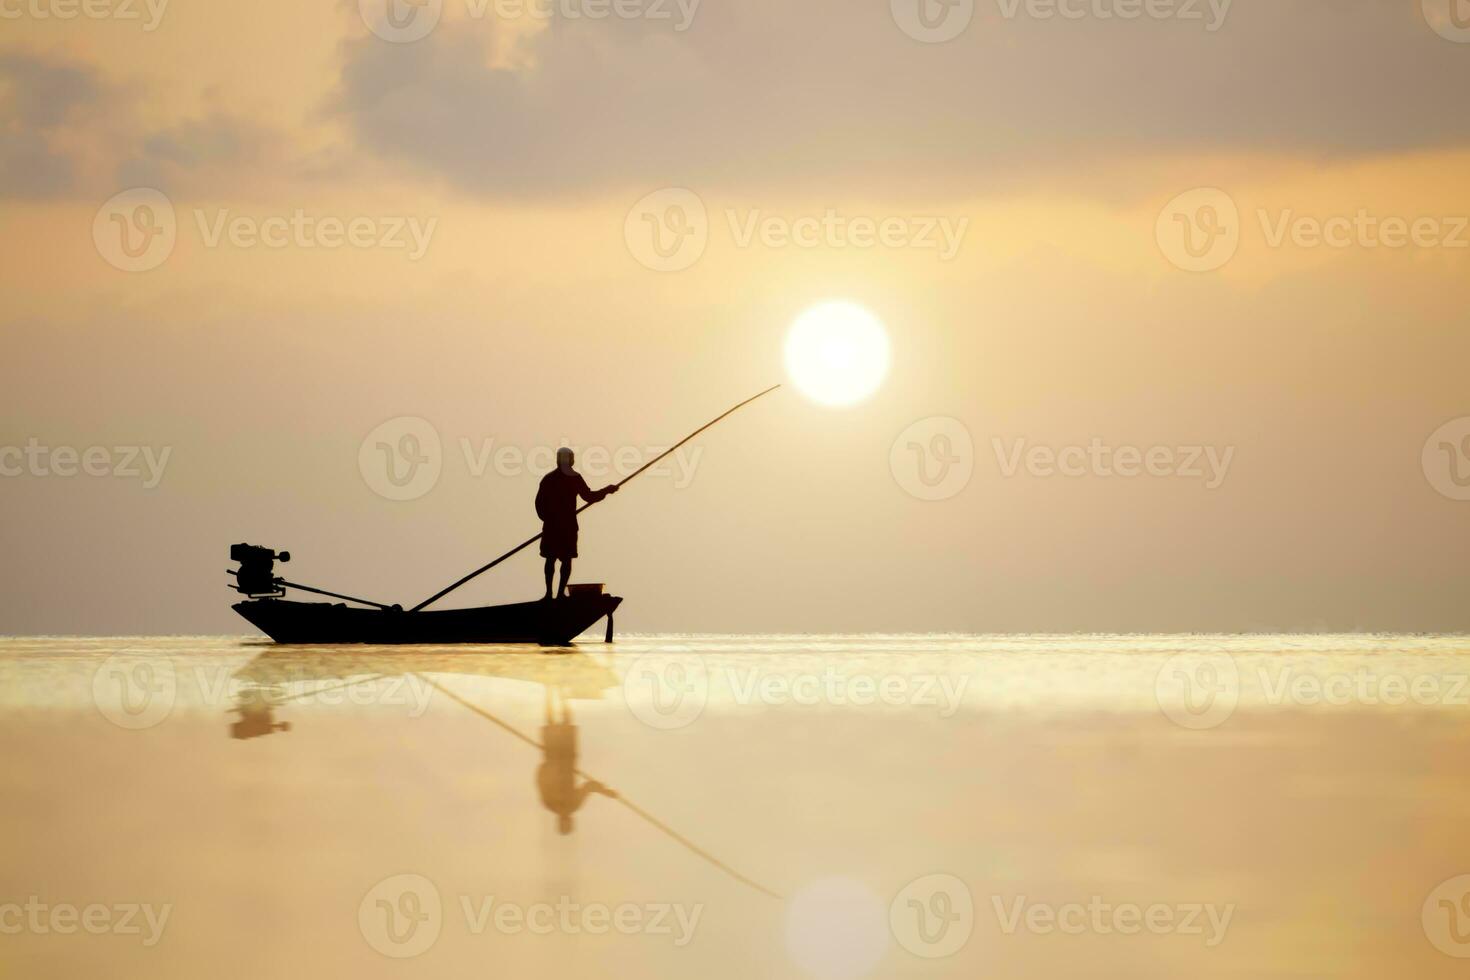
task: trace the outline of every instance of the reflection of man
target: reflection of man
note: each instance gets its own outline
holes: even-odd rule
[[[577,727],[572,722],[570,706],[562,698],[561,717],[558,721],[555,703],[558,699],[548,685],[546,693],[546,723],[542,728],[543,761],[537,771],[537,784],[543,804],[557,815],[557,829],[560,834],[570,834],[573,829],[573,816],[591,792],[615,798],[617,793],[595,780],[587,780],[579,788],[576,784],[577,774]]]
[[[544,523],[539,553],[545,558],[545,599],[552,599],[552,586],[556,561],[561,560],[562,566],[557,598],[565,598],[571,572],[572,560],[577,557],[578,524],[576,515],[578,498],[593,504],[619,489],[616,483],[597,491],[591,490],[581,475],[573,469],[574,455],[570,447],[557,450],[557,468],[542,478],[536,497],[536,512]]]

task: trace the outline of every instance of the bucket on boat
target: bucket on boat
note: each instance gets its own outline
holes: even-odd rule
[[[604,593],[604,583],[584,583],[582,584],[571,584],[569,587],[569,594],[573,597],[584,597],[599,596]]]

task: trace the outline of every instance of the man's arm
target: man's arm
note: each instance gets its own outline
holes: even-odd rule
[[[584,479],[579,476],[578,494],[589,503],[596,503],[608,495],[618,491],[618,485],[612,484],[600,490],[594,491],[589,488]]]

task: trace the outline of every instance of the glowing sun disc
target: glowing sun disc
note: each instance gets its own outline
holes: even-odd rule
[[[801,314],[789,329],[785,342],[785,365],[792,382],[805,396],[822,405],[845,406],[862,401],[874,393],[885,378],[889,367],[889,340],[884,326],[871,312],[852,302],[834,301],[820,304]]]

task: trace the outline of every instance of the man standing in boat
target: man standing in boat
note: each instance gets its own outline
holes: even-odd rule
[[[572,449],[564,447],[557,450],[557,467],[541,480],[535,501],[536,511],[544,525],[539,551],[546,561],[544,567],[546,590],[545,599],[551,600],[556,561],[560,560],[562,565],[557,597],[566,598],[573,559],[577,557],[578,527],[577,515],[578,498],[592,504],[619,490],[615,483],[597,491],[591,490],[581,475],[574,470],[574,454]]]

